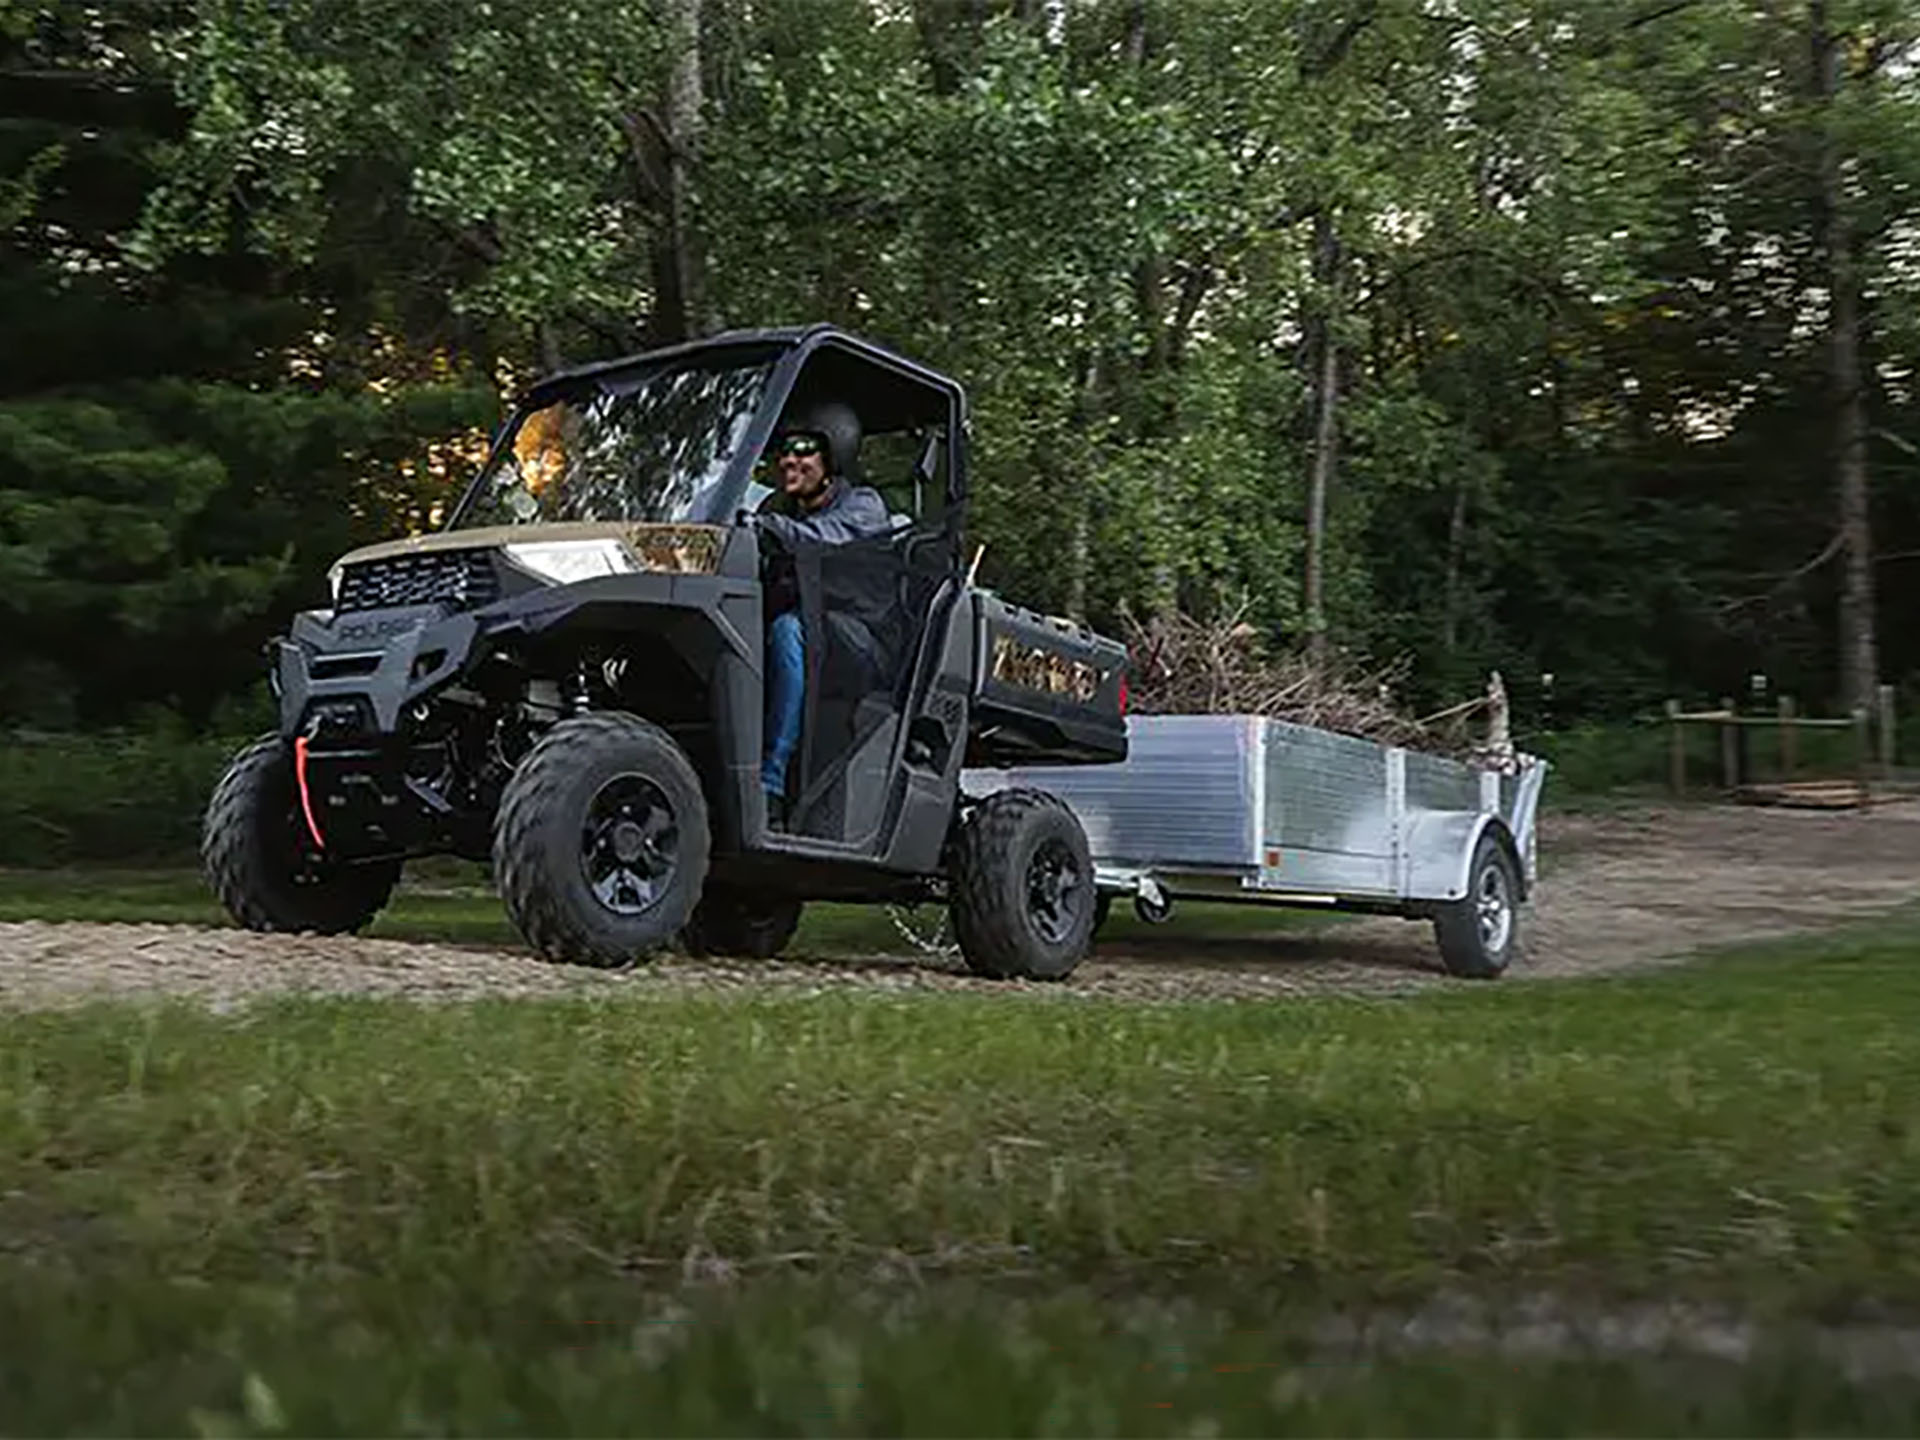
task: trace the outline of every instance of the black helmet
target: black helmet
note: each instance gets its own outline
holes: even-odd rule
[[[790,413],[780,428],[782,434],[801,432],[821,435],[826,442],[829,473],[852,482],[858,479],[858,457],[862,436],[861,422],[850,406],[838,402],[820,402]]]

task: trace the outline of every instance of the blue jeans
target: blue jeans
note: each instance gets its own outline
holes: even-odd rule
[[[762,787],[773,796],[785,795],[787,772],[798,743],[802,727],[805,680],[805,641],[799,613],[789,610],[775,617],[768,628],[767,644],[766,687],[768,742],[762,768]]]

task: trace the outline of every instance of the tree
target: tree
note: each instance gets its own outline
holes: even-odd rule
[[[557,7],[519,0],[473,5],[392,0],[292,0],[266,7],[247,0],[202,0],[178,35],[175,83],[195,122],[147,216],[143,240],[155,256],[223,244],[237,231],[256,252],[298,263],[311,262],[355,206],[371,204],[439,243],[413,234],[411,264],[435,263],[457,313],[483,318],[549,366],[559,362],[567,343],[602,350],[675,339],[705,322],[694,197],[702,110],[698,0],[672,0],[664,28],[643,6]]]
[[[1171,3],[1167,0],[911,0],[676,0],[604,13],[498,0],[476,9],[381,0],[200,0],[163,24],[185,123],[141,232],[152,256],[205,254],[231,277],[243,252],[333,338],[307,349],[343,396],[371,383],[391,341],[411,375],[470,359],[488,377],[737,323],[834,319],[928,358],[968,381],[976,419],[973,533],[988,544],[987,578],[1038,603],[1110,625],[1123,609],[1236,609],[1244,596],[1270,635],[1308,645],[1413,652],[1419,694],[1456,694],[1496,663],[1513,678],[1553,670],[1563,704],[1620,712],[1680,689],[1720,694],[1760,668],[1802,693],[1862,694],[1881,667],[1920,666],[1920,640],[1870,623],[1920,584],[1920,502],[1884,479],[1920,452],[1909,358],[1919,333],[1912,22],[1893,0],[1696,0],[1643,6],[1536,0]],[[443,482],[395,482],[390,429],[354,442],[347,486],[367,515],[426,515]],[[35,190],[34,152],[19,152],[0,205]]]
[[[229,250],[143,272],[123,247],[153,180],[156,151],[185,124],[158,78],[144,19],[77,4],[39,7],[7,35],[0,70],[0,174],[15,175],[0,250],[0,300],[9,319],[9,343],[0,353],[0,596],[9,642],[0,659],[0,716],[46,723],[125,721],[143,706],[170,705],[197,719],[260,677],[260,644],[293,607],[319,599],[319,578],[340,548],[388,529],[421,501],[395,472],[402,464],[431,465],[433,439],[469,431],[491,415],[491,397],[460,384],[456,367],[415,378],[390,356],[380,364],[392,383],[385,397],[338,378],[367,360],[361,337],[320,342],[315,333],[355,301],[344,285],[318,301],[253,257]]]

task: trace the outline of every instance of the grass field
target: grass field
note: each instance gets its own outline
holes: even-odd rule
[[[197,871],[177,866],[134,869],[98,867],[47,869],[0,869],[0,923],[30,920],[125,922],[207,925],[229,923]],[[453,862],[418,862],[410,868],[394,901],[364,933],[372,937],[524,948],[480,867]],[[868,906],[814,904],[807,908],[793,946],[797,952],[812,954],[897,952],[904,942],[884,910]],[[1254,935],[1311,929],[1344,922],[1346,917],[1272,908],[1197,906],[1182,911],[1181,932],[1211,936]],[[1116,906],[1101,935],[1118,941],[1148,929],[1125,904]],[[932,932],[938,916],[930,910],[911,919],[920,930]]]
[[[0,1427],[12,1433],[1329,1433],[1911,1433],[1920,1421],[1920,1362],[1822,1350],[1846,1325],[1920,1318],[1920,920],[1910,916],[1814,945],[1782,946],[1634,979],[1453,989],[1417,999],[1159,1006],[1016,996],[781,995],[417,1006],[377,1001],[291,1001],[239,1015],[113,1005],[0,1019]],[[1578,1319],[1630,1316],[1649,1302],[1685,1301],[1754,1328],[1747,1364],[1694,1353],[1505,1351],[1467,1330],[1400,1353],[1341,1341],[1341,1319],[1470,1301],[1503,1312],[1543,1300]],[[416,894],[387,923],[481,938],[481,900]],[[135,881],[89,887],[99,913],[139,919]],[[0,914],[19,919],[35,902],[10,876]]]

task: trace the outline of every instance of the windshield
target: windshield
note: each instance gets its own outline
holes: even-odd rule
[[[507,443],[501,447],[453,528],[582,521],[685,521],[703,516],[753,418],[773,367],[772,358],[752,364],[690,363],[637,376],[629,374],[585,380],[543,408],[524,413]]]

